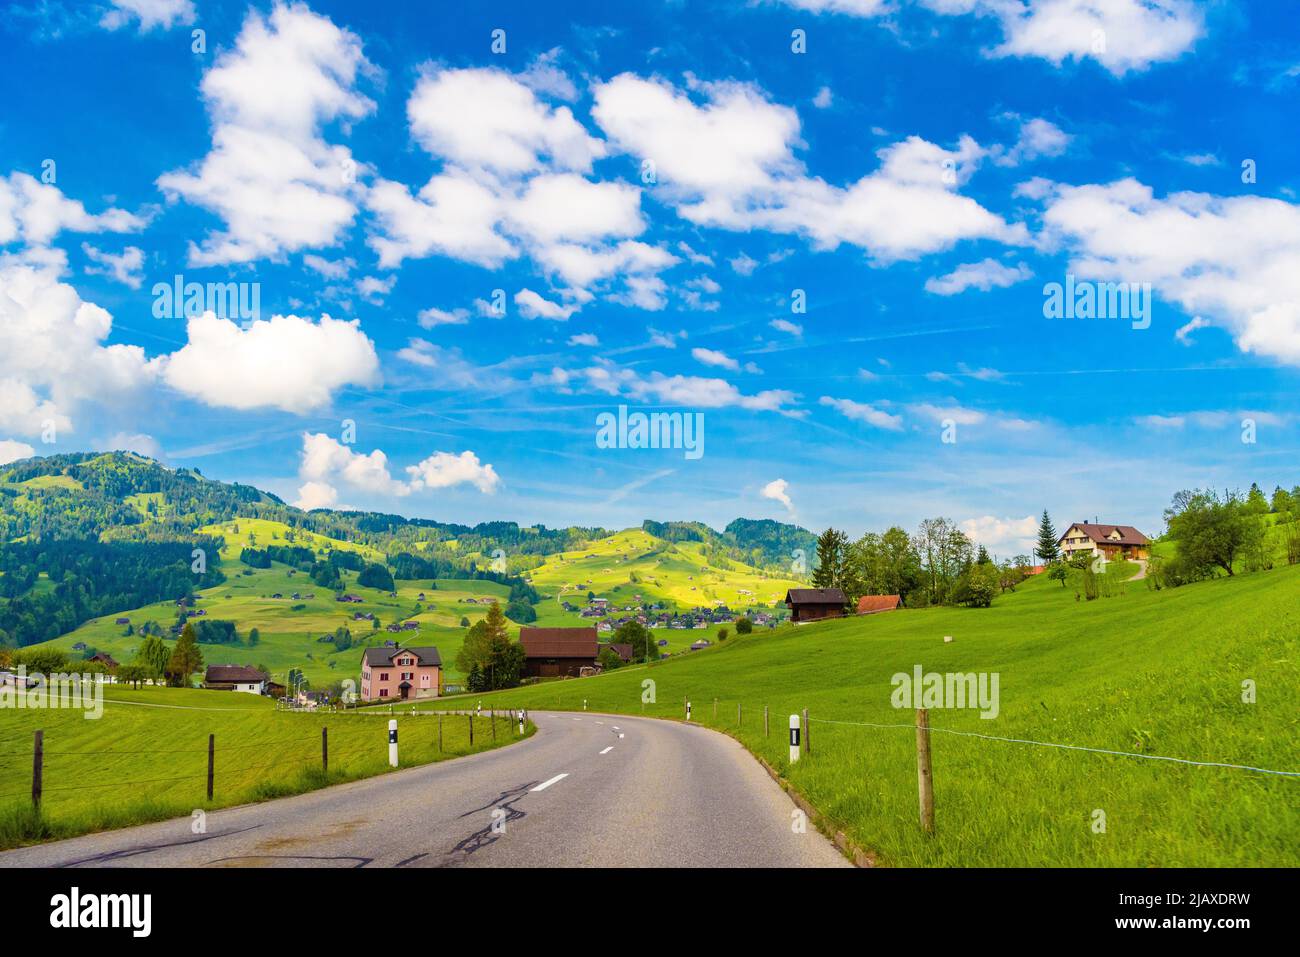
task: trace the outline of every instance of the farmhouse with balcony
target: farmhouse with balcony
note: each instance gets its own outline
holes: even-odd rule
[[[594,667],[598,650],[596,627],[554,628],[522,627],[519,640],[525,652],[524,677],[579,677],[583,667]]]
[[[1066,561],[1081,552],[1104,557],[1108,560],[1123,559],[1146,560],[1149,556],[1149,540],[1145,535],[1132,526],[1124,525],[1111,525],[1079,522],[1071,525],[1057,542]]]
[[[790,589],[785,596],[785,604],[791,609],[791,622],[798,623],[833,618],[843,617],[845,613],[846,598],[842,590],[837,588],[808,588],[806,589]]]
[[[420,699],[436,697],[440,694],[441,659],[437,647],[419,647],[405,648],[387,644],[383,646],[366,648],[363,655],[362,668],[361,700],[369,701]]]

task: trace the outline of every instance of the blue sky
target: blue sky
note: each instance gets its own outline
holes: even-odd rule
[[[1292,127],[1300,73],[1297,30],[1285,4],[1138,0],[800,0],[754,3],[285,4],[133,0],[112,5],[17,2],[0,14],[0,44],[0,460],[60,451],[130,447],[222,479],[251,482],[306,506],[365,507],[448,520],[627,526],[647,517],[725,522],[745,515],[860,531],[947,514],[999,554],[1022,550],[1038,512],[1159,528],[1161,508],[1183,486],[1296,485],[1300,305],[1300,172]],[[706,450],[597,448],[596,415],[618,409],[703,413]],[[1044,285],[1080,281],[1150,284],[1150,321],[1045,318]],[[184,282],[258,284],[259,314],[158,317],[155,286]]]

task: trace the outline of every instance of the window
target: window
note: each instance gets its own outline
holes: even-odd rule
[[[407,681],[411,680],[414,676],[414,672],[401,672],[401,680]]]
[[[388,672],[381,672],[380,677],[380,682],[384,682],[388,681],[389,677]]]
[[[380,689],[379,694],[380,698],[389,696],[389,690],[385,688],[384,689]]]

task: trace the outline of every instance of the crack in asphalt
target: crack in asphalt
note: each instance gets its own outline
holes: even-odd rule
[[[443,856],[442,866],[455,866],[462,863],[476,852],[496,842],[505,831],[506,825],[510,822],[520,820],[526,816],[526,812],[514,806],[516,802],[523,798],[538,781],[531,782],[501,791],[497,797],[483,806],[468,811],[460,815],[462,819],[489,809],[500,808],[506,812],[505,817],[500,819],[500,830],[496,817],[486,826],[472,833]]]
[[[85,858],[61,863],[53,866],[60,868],[75,867],[86,864],[94,864],[115,861],[171,848],[188,846],[261,828],[261,823],[242,828],[199,836],[192,839],[140,846],[111,851]]]

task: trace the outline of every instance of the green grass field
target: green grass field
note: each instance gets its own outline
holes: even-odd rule
[[[689,696],[695,720],[732,734],[771,764],[819,809],[826,821],[889,864],[908,866],[1295,866],[1300,860],[1300,778],[1059,749],[945,733],[953,731],[1299,772],[1300,703],[1300,565],[1155,592],[1138,582],[1126,583],[1117,596],[1084,603],[1054,581],[1032,580],[987,608],[910,610],[734,637],[711,649],[594,678],[557,681],[480,697],[486,707],[591,709],[680,719]],[[931,710],[936,833],[929,837],[919,830],[914,712],[891,707],[891,676],[919,664],[928,672],[998,672],[1001,713],[990,721],[971,710]],[[788,762],[787,717],[809,709],[812,753],[793,766]],[[1257,703],[1243,703],[1245,680],[1255,682]],[[1105,833],[1094,833],[1094,812],[1105,814]],[[653,682],[654,702],[643,704],[645,681]],[[763,734],[763,709],[771,714],[771,734]]]
[[[383,714],[294,713],[275,710],[270,699],[232,692],[155,688],[136,690],[108,687],[101,719],[88,721],[80,710],[6,710],[0,725],[0,848],[167,818],[286,795],[387,772],[387,723]],[[472,748],[467,718],[453,715],[440,719],[431,716],[411,717],[398,713],[402,766],[413,766],[489,749],[518,739],[510,721],[497,720],[495,739],[488,720],[476,718]],[[34,730],[44,731],[43,817],[38,821],[31,814],[30,792]],[[207,735],[215,735],[214,800],[206,801]],[[321,727],[329,732],[329,775],[321,770]]]

